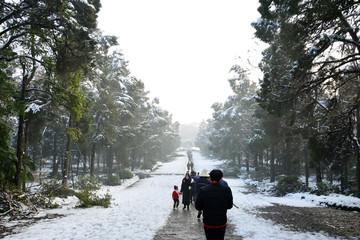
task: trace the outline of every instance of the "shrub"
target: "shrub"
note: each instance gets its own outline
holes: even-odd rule
[[[335,185],[329,184],[327,184],[323,182],[319,182],[318,184],[317,182],[317,187],[311,191],[312,194],[321,195],[329,195],[331,193],[339,193],[340,191],[339,187]]]
[[[278,179],[278,183],[277,184],[272,190],[275,194],[277,196],[284,196],[289,193],[293,193],[306,191],[307,189],[305,185],[301,182],[299,180],[297,176],[283,176]]]
[[[42,184],[42,188],[41,192],[46,196],[50,198],[61,197],[75,196],[75,191],[69,188],[62,185],[61,182],[55,179],[51,179],[49,182],[45,182]]]
[[[80,190],[76,195],[81,203],[76,207],[83,208],[89,208],[93,206],[101,206],[107,208],[110,206],[111,200],[111,195],[107,193],[102,197],[103,196],[99,196],[95,193],[100,189],[101,185],[100,182],[97,178],[86,177],[82,178],[78,181],[77,185],[80,189]]]
[[[97,195],[93,192],[91,191],[85,190],[80,192],[75,195],[79,198],[80,202],[80,204],[76,206],[79,208],[89,208],[95,206],[101,206],[107,208],[110,206],[111,200],[111,195],[107,193],[102,197]]]
[[[140,173],[137,174],[139,178],[140,179],[144,179],[149,177],[149,175],[145,173],[140,172]]]
[[[223,172],[224,176],[229,177],[237,177],[242,174],[241,173],[241,172],[239,168],[235,167],[231,167],[226,169],[224,167]]]
[[[95,177],[81,177],[76,183],[76,187],[81,190],[88,189],[86,190],[92,191],[96,191],[100,189],[101,185],[101,183],[99,179]]]
[[[261,171],[256,171],[252,173],[251,178],[251,179],[256,181],[260,181],[260,182],[264,180],[264,173]]]
[[[133,176],[132,172],[126,169],[121,169],[118,174],[119,178],[122,179],[131,179]]]
[[[142,162],[141,169],[145,170],[148,169],[149,169],[151,170],[155,164],[156,162],[155,160],[151,159],[147,159],[147,162],[146,160],[143,164]]]
[[[357,187],[353,186],[345,190],[345,194],[348,195],[357,196],[355,197],[360,197],[359,190],[358,191]]]
[[[112,186],[117,186],[121,185],[121,180],[118,176],[110,175],[112,176],[107,176],[103,178],[102,177],[102,181],[105,185]]]

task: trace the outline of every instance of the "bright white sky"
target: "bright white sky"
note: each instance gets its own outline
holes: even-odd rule
[[[260,15],[257,11],[258,1],[254,0],[153,0],[101,0],[102,6],[98,20],[98,26],[105,34],[118,36],[121,50],[129,62],[129,68],[133,76],[142,80],[151,98],[156,97],[160,99],[160,106],[171,113],[174,121],[178,121],[183,124],[187,123],[200,122],[211,117],[211,105],[216,102],[224,102],[232,93],[228,80],[231,76],[228,71],[236,63],[248,69],[248,60],[256,67],[260,59],[262,49],[256,44],[260,41],[253,37],[254,29],[250,26],[251,22],[255,22]],[[257,81],[259,74],[253,74],[252,80]]]

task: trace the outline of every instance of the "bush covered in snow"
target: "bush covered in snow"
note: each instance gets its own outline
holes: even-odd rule
[[[277,196],[284,196],[289,193],[303,192],[308,190],[306,186],[301,182],[297,176],[283,176],[278,179],[278,181],[277,185],[274,186],[272,190],[275,194]]]
[[[108,175],[101,177],[101,181],[104,185],[111,186],[117,186],[121,185],[121,180],[119,176],[115,175]]]
[[[76,193],[76,198],[77,196],[80,202],[80,204],[76,207],[84,208],[88,208],[94,206],[101,206],[107,208],[110,206],[111,200],[111,195],[107,193],[103,196],[101,196],[97,195],[97,191],[100,190],[101,186],[100,182],[97,178],[85,177],[83,178],[82,178],[78,181],[77,185],[80,189],[80,191]]]
[[[119,178],[122,179],[130,179],[134,176],[132,172],[126,169],[120,169],[118,173]]]
[[[59,181],[56,179],[52,179],[47,182],[45,182],[42,184],[41,191],[44,195],[50,198],[60,197],[62,198],[75,195],[75,191],[69,188],[62,185],[61,181]]]
[[[326,196],[330,194],[331,193],[340,193],[340,189],[339,186],[331,184],[330,184],[323,182],[319,182],[315,188],[311,192],[312,194],[316,194],[317,196],[324,195]]]

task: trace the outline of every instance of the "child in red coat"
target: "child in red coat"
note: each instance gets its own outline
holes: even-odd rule
[[[173,208],[174,210],[178,208],[179,202],[179,198],[181,194],[181,192],[179,192],[178,187],[179,186],[174,185],[174,190],[172,194],[172,198],[174,202]]]

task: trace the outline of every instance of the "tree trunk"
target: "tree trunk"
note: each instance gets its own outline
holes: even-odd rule
[[[17,158],[16,167],[15,180],[15,184],[18,189],[21,189],[21,182],[22,170],[24,151],[24,136],[25,116],[25,99],[27,84],[27,76],[26,74],[23,78],[21,90],[20,97],[19,101],[21,105],[19,114],[18,118],[19,122],[18,122],[17,143]]]
[[[349,174],[348,161],[345,162],[345,167],[344,172],[345,170],[344,175],[344,183],[346,187],[349,185]]]
[[[261,180],[262,181],[264,177],[264,153],[262,150],[259,154],[259,168],[260,172]]]
[[[121,167],[121,156],[118,155],[120,155],[118,149],[116,149],[115,151],[114,149],[115,161],[116,159],[115,163],[116,161],[115,171],[118,173],[120,171]]]
[[[52,176],[55,177],[57,176],[58,172],[58,168],[59,164],[57,164],[57,145],[58,133],[56,130],[54,134],[53,147],[54,145],[53,150],[53,163]]]
[[[342,174],[341,179],[341,192],[344,193],[346,188],[348,185],[348,165],[347,160],[345,160],[342,165],[342,169],[341,170]]]
[[[35,61],[33,61],[32,66],[30,77],[26,72],[27,72],[25,65],[25,63],[22,63],[23,70],[23,74],[19,102],[20,108],[18,117],[19,117],[18,129],[17,140],[17,158],[16,167],[15,180],[15,184],[18,189],[21,189],[21,182],[22,170],[24,151],[24,137],[25,115],[25,109],[26,93],[27,87],[34,77],[36,72],[37,67]],[[33,46],[31,49],[32,56],[34,56],[35,55]]]
[[[83,152],[84,165],[83,168],[83,173],[85,176],[87,169],[87,147]]]
[[[93,177],[94,175],[94,168],[95,158],[96,146],[96,142],[93,142],[92,145],[91,151],[90,166],[90,176]]]
[[[356,111],[356,133],[356,139],[352,140],[354,141],[355,150],[356,168],[356,183],[358,192],[358,196],[360,199],[360,151],[359,145],[360,129],[360,109],[358,106],[358,109]]]
[[[113,171],[113,148],[111,147],[109,147],[108,152],[107,170],[108,175],[108,179],[110,182],[111,178]]]
[[[238,159],[237,157],[238,163],[238,165],[241,171],[241,165],[242,157],[242,153],[238,153]]]
[[[80,152],[76,155],[77,157],[77,162],[76,175],[79,176],[79,172],[80,164],[81,156]]]
[[[43,140],[41,140],[40,144],[39,142],[40,147],[39,156],[39,181],[41,185],[42,183],[42,175],[43,161],[42,156],[43,158]]]
[[[97,171],[100,172],[100,154],[98,154],[97,157]]]
[[[330,184],[333,184],[333,173],[331,169],[329,167],[328,170],[328,180]]]
[[[305,173],[306,187],[310,186],[309,185],[310,170],[309,169],[309,159],[308,150],[305,146],[304,154],[305,166]]]
[[[71,138],[70,134],[67,134],[66,152],[66,155],[64,160],[62,176],[62,184],[63,186],[67,186],[68,182],[69,173],[69,169],[71,162]],[[69,121],[68,126],[69,124],[69,129],[72,125],[72,117],[70,113]]]
[[[259,171],[258,156],[260,154],[256,153],[254,157],[254,167],[256,172]]]
[[[133,151],[132,151],[129,157],[130,159],[131,167],[131,171],[134,171],[135,170],[135,166],[134,155]]]
[[[102,162],[103,164],[102,171],[105,175],[107,172],[107,168],[106,170],[107,164],[107,155],[106,155],[107,153],[106,148],[104,152],[103,150],[103,155]]]
[[[271,152],[270,167],[270,182],[275,182],[275,150],[273,146],[271,148]]]
[[[317,162],[316,165],[316,182],[318,183],[322,183],[321,167],[321,163],[319,162]]]
[[[249,166],[250,168],[250,157],[249,153],[246,153],[246,172],[249,172],[250,171]]]

